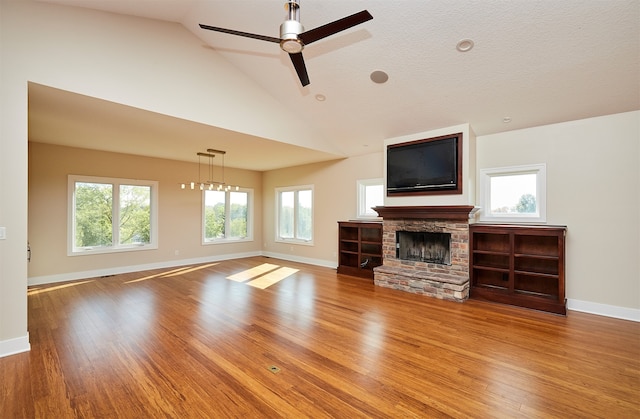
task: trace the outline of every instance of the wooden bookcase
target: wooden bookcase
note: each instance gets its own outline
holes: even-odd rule
[[[471,258],[470,262],[471,298],[481,299],[562,314],[566,314],[565,283],[565,242],[566,226],[534,226],[471,224],[470,229]]]
[[[339,247],[338,264],[337,273],[373,279],[373,268],[382,265],[382,222],[354,221],[342,221],[338,222],[339,228]]]

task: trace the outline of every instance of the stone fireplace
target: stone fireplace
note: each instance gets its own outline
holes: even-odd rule
[[[375,209],[383,219],[383,265],[374,268],[374,281],[375,285],[443,299],[461,302],[469,298],[469,215],[475,207],[469,206],[407,206],[405,207],[376,207]]]

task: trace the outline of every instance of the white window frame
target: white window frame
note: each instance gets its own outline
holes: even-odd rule
[[[479,170],[481,206],[479,221],[484,222],[523,223],[546,223],[546,163],[538,164],[481,169]],[[537,211],[534,215],[528,214],[515,214],[493,213],[490,210],[491,196],[491,177],[502,176],[524,175],[527,174],[536,174],[536,201]]]
[[[356,218],[361,219],[374,219],[378,220],[382,218],[376,213],[374,211],[373,214],[366,212],[371,208],[367,208],[367,187],[372,186],[382,186],[382,196],[383,202],[380,203],[380,205],[384,205],[384,178],[373,178],[371,179],[361,179],[356,181],[357,187],[357,214]]]
[[[158,182],[154,181],[77,175],[68,175],[68,206],[67,243],[67,256],[73,256],[112,253],[158,249]],[[113,242],[112,246],[104,247],[75,247],[75,188],[76,182],[91,183],[109,184],[113,187],[112,220],[119,220],[120,203],[119,200],[119,190],[121,185],[130,186],[147,186],[151,188],[150,195],[150,243],[146,244],[129,244],[125,245],[119,244],[119,230],[113,226]]]
[[[231,243],[253,241],[253,189],[245,188],[232,189],[225,191],[225,231],[230,231],[230,194],[233,192],[243,192],[247,194],[247,236],[242,238],[234,237],[227,237],[211,239],[206,239],[205,210],[205,195],[207,191],[206,189],[202,191],[202,244],[205,245]]]
[[[299,186],[281,187],[275,188],[275,201],[276,205],[275,212],[275,242],[286,243],[291,243],[305,245],[313,245],[315,236],[314,232],[315,220],[315,200],[314,185],[301,185]],[[297,220],[296,216],[298,212],[297,207],[298,201],[297,197],[299,191],[311,191],[312,198],[311,215],[312,220],[311,225],[311,240],[296,238],[285,238],[279,236],[280,227],[281,192],[294,192],[294,228],[293,226],[294,236],[297,232]]]

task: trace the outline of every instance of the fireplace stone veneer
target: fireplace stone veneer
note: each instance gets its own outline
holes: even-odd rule
[[[469,214],[474,210],[472,206],[420,207],[378,207],[374,208],[383,219],[383,265],[374,268],[374,281],[375,285],[457,302],[465,301],[469,296]],[[397,259],[396,254],[396,235],[398,231],[447,233],[451,235],[450,246],[450,264],[443,264]]]

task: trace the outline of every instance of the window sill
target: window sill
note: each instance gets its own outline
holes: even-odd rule
[[[213,245],[239,243],[248,242],[252,242],[254,238],[250,237],[246,237],[248,238],[237,238],[221,239],[217,239],[207,240],[202,242],[202,245]]]
[[[137,245],[114,247],[104,247],[88,248],[77,250],[68,251],[66,256],[80,256],[102,254],[130,252],[152,250],[157,250],[158,246],[154,244],[149,244],[147,245]]]
[[[516,216],[480,216],[477,222],[484,223],[495,223],[518,224],[546,224],[546,217],[528,217],[524,216],[520,217]]]
[[[278,238],[274,241],[277,243],[294,244],[298,245],[313,246],[314,244],[312,240],[308,240],[292,239],[288,239]]]

